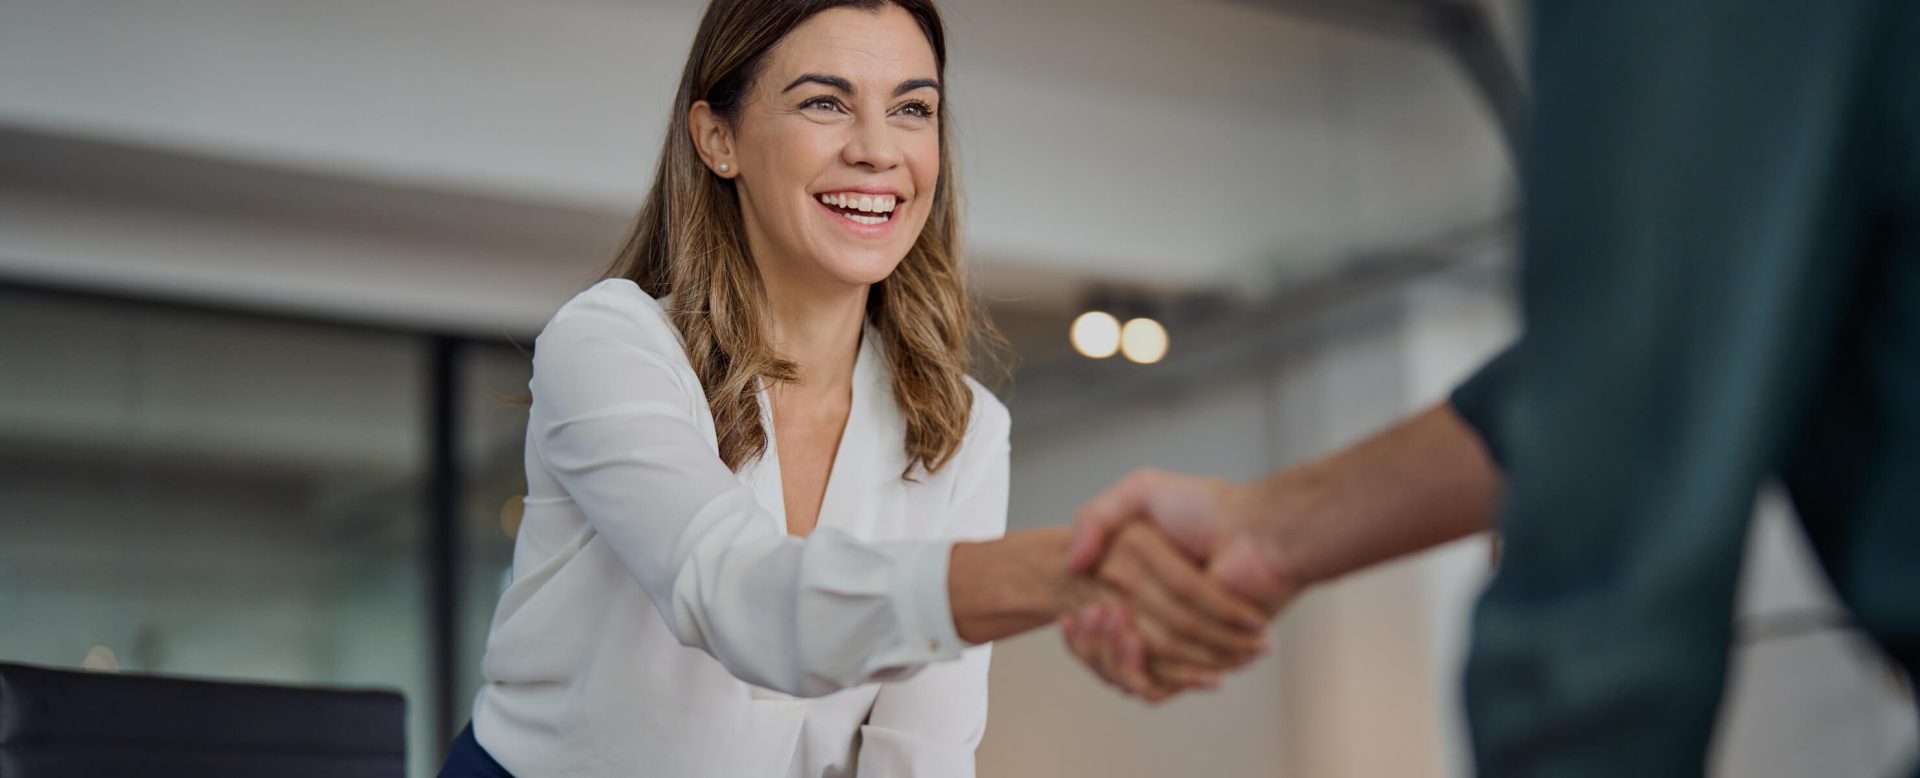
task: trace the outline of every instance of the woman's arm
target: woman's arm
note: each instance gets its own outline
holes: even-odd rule
[[[1054,531],[956,547],[949,541],[865,543],[828,528],[805,538],[784,536],[753,495],[717,457],[697,425],[706,402],[681,362],[676,338],[657,308],[636,306],[604,286],[582,296],[556,316],[537,342],[530,427],[535,452],[655,605],[679,642],[711,654],[743,681],[801,696],[819,696],[862,683],[902,680],[929,663],[958,658],[967,645],[1047,623],[1079,602],[1086,588],[1064,570],[1064,531]]]
[[[983,543],[956,545],[949,578],[951,602],[962,637],[980,642],[1049,623],[1062,609],[1096,601],[1129,601],[1140,613],[1139,628],[1150,644],[1216,671],[1250,661],[1258,652],[1258,629],[1265,616],[1254,606],[1234,600],[1157,532],[1143,526],[1127,530],[1093,576],[1078,576],[1067,570],[1067,529],[1034,530]],[[900,776],[973,776],[975,751],[985,731],[988,703],[988,646],[969,649],[960,661],[936,665],[907,680],[882,686],[863,734],[859,763],[861,774]],[[943,535],[964,540],[991,538],[1003,532],[1006,521],[1009,453],[1005,410],[994,403],[977,403],[967,442],[954,465],[957,487]],[[1188,613],[1218,611],[1222,620],[1240,619],[1251,627],[1243,631],[1223,627],[1217,636],[1204,632],[1212,622]],[[1172,625],[1186,618],[1201,637],[1191,638]],[[1048,593],[1026,608],[1019,606],[1026,593]],[[1217,650],[1209,640],[1216,637],[1231,650]]]

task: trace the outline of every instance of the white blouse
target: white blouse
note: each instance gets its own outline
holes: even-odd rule
[[[865,336],[856,361],[851,409],[812,536],[787,536],[776,439],[761,459],[736,473],[724,466],[703,390],[662,307],[628,280],[607,280],[578,295],[557,313],[537,340],[525,460],[529,487],[514,553],[512,582],[502,595],[492,624],[473,719],[477,741],[516,776],[970,776],[986,717],[989,646],[969,647],[956,635],[947,597],[948,556],[953,541],[997,538],[1005,531],[1010,419],[1003,405],[974,381],[971,422],[957,456],[938,473],[905,482],[904,421],[893,399],[884,354]]]

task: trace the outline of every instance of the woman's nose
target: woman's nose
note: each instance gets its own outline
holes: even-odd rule
[[[843,157],[848,164],[870,168],[879,171],[889,170],[901,164],[903,156],[900,145],[893,136],[893,130],[883,116],[869,116],[856,119],[853,126],[851,136],[843,150]]]

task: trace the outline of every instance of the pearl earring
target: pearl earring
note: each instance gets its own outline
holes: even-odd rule
[[[718,164],[718,171],[722,173],[727,173],[730,169],[730,164],[723,162]]]

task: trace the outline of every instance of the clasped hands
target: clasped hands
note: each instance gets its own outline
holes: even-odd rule
[[[1071,570],[1084,576],[1060,623],[1068,648],[1097,675],[1124,692],[1155,704],[1192,688],[1215,688],[1222,673],[1247,665],[1266,651],[1265,626],[1298,591],[1280,572],[1255,525],[1255,507],[1250,491],[1224,481],[1148,470],[1136,472],[1086,504],[1077,515],[1069,550]]]

